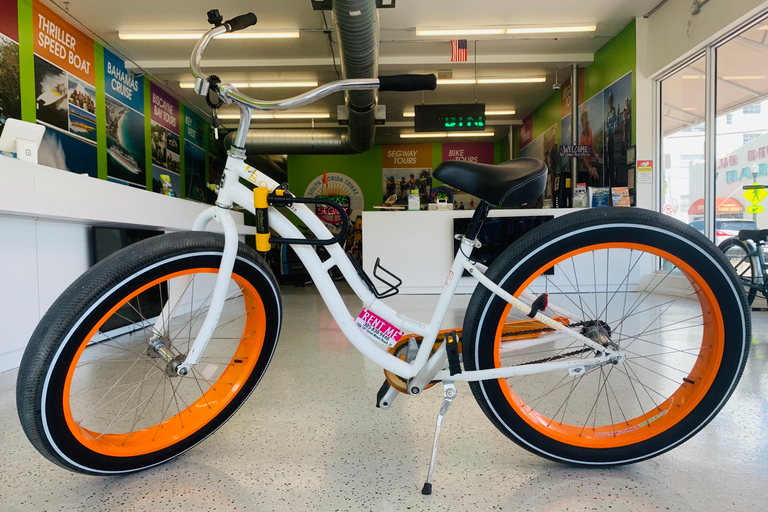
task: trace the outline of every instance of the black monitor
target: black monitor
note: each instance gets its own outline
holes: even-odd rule
[[[155,236],[163,234],[163,231],[142,229],[133,229],[109,227],[91,227],[91,261],[94,265],[121,249],[139,241]],[[140,320],[139,310],[144,318],[151,319],[159,315],[162,309],[161,297],[168,297],[166,282],[161,285],[162,289],[154,287],[143,292],[120,309],[118,313],[110,317],[101,329],[102,332],[112,331]]]
[[[479,234],[478,239],[483,247],[473,250],[471,259],[489,267],[503,251],[526,233],[548,221],[554,219],[552,215],[536,216],[494,217],[486,219]],[[472,218],[454,218],[454,234],[464,234]],[[454,253],[458,251],[461,241],[454,238]],[[462,276],[470,275],[465,271]],[[552,270],[548,270],[546,274],[551,274]]]

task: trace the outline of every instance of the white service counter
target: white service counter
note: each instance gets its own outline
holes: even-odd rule
[[[64,171],[0,156],[0,327],[0,372],[18,366],[23,350],[40,318],[59,294],[90,266],[90,238],[89,229],[92,225],[156,229],[170,231],[189,230],[197,214],[209,206]],[[242,213],[234,213],[240,235],[253,234],[256,229],[244,225]],[[211,223],[210,229],[219,228]]]
[[[451,210],[447,211],[385,211],[363,212],[363,267],[375,283],[373,268],[377,257],[381,258],[380,264],[403,280],[399,293],[408,294],[440,294],[454,258],[454,218],[472,218],[474,210]],[[499,217],[560,216],[577,211],[579,209],[521,209],[517,210],[491,210],[490,218]],[[472,293],[477,281],[469,277],[462,277],[456,293]]]

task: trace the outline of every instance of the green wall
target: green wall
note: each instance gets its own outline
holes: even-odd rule
[[[374,205],[380,205],[382,201],[383,155],[383,146],[375,146],[370,150],[361,154],[345,155],[288,155],[288,179],[292,192],[297,195],[303,195],[310,183],[323,173],[323,168],[328,173],[339,173],[347,175],[355,181],[361,189],[364,196],[364,207],[366,211],[372,211]],[[497,164],[510,159],[510,146],[508,138],[494,143],[494,163]],[[442,143],[432,143],[432,165],[433,169],[442,162]],[[439,180],[433,180],[433,186],[440,185]]]
[[[351,155],[288,155],[288,168],[290,189],[296,196],[302,196],[310,183],[325,171],[329,173],[338,173],[347,175],[355,181],[363,193],[365,210],[372,210],[373,205],[381,205],[382,197],[382,146],[375,146],[370,150],[363,153]]]
[[[583,98],[587,100],[607,87],[630,71],[633,72],[632,79],[632,95],[636,98],[636,38],[635,21],[633,20],[615,37],[606,43],[594,56],[594,61],[584,71],[584,91]],[[557,140],[561,140],[562,100],[562,91],[555,91],[533,113],[533,139],[537,138],[554,124],[557,132]],[[514,156],[519,158],[519,127],[515,127],[514,138]],[[635,144],[636,124],[636,116],[632,116],[632,143]]]

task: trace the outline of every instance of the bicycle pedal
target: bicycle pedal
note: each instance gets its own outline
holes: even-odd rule
[[[445,335],[446,345],[446,351],[448,359],[450,375],[460,374],[462,371],[459,353],[459,339],[456,332],[453,331]]]

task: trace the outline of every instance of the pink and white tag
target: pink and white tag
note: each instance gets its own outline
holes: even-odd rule
[[[405,332],[393,326],[370,311],[364,308],[355,321],[356,325],[368,336],[377,341],[385,344],[390,348],[394,346]]]

